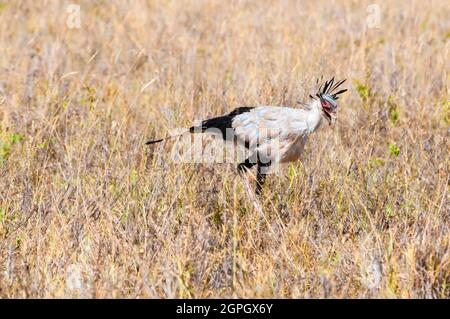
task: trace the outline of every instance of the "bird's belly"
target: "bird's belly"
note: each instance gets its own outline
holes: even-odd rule
[[[302,136],[301,136],[296,139],[296,140],[286,147],[280,158],[280,163],[294,162],[295,161],[299,160],[302,154],[306,140],[306,137]]]

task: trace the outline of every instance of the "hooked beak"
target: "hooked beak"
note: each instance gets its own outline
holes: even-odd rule
[[[331,114],[331,120],[330,124],[335,124],[336,120],[337,120],[337,116],[335,111],[332,111]]]
[[[335,111],[330,108],[325,108],[324,106],[323,110],[324,114],[330,125],[335,123],[337,118],[336,113]]]

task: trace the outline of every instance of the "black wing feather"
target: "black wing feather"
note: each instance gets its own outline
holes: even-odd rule
[[[192,133],[199,132],[204,132],[208,129],[214,128],[220,130],[224,139],[226,139],[226,131],[228,128],[232,128],[232,121],[237,115],[251,111],[255,107],[239,107],[226,115],[217,117],[209,119],[202,121],[201,126],[193,126],[188,130]]]

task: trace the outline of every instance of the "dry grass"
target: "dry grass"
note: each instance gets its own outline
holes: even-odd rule
[[[444,1],[381,1],[381,28],[366,28],[368,2],[357,1],[228,1],[81,1],[81,29],[69,29],[66,25],[68,3],[61,1],[0,1],[0,297],[337,297],[379,297],[446,298],[450,297],[449,106],[449,5]],[[194,120],[232,110],[239,105],[276,104],[293,105],[308,95],[317,75],[348,77],[350,91],[342,98],[337,124],[315,134],[308,143],[303,162],[289,166],[285,177],[270,177],[260,201],[264,216],[257,212],[232,164],[178,164],[170,162],[170,142],[161,148],[145,148],[145,139],[163,135],[172,128],[188,125]]]

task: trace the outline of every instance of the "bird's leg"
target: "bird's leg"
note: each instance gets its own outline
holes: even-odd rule
[[[260,195],[262,190],[262,187],[265,181],[267,173],[267,169],[271,164],[271,162],[270,161],[266,162],[262,162],[258,159],[257,173],[256,186],[256,191],[255,191],[257,195]]]
[[[255,161],[255,157],[253,156],[251,156],[248,158],[243,162],[238,164],[237,168],[240,174],[241,173],[245,171],[246,171],[251,168],[258,163]]]

